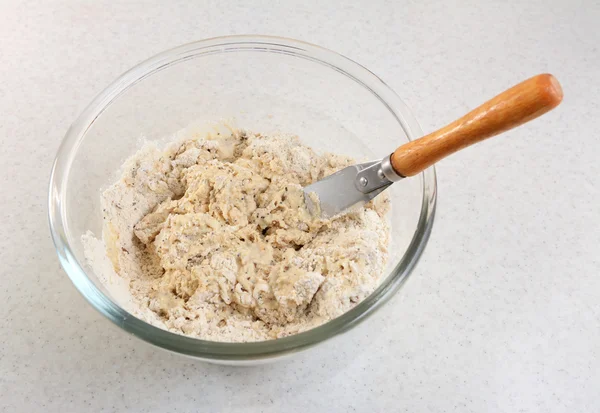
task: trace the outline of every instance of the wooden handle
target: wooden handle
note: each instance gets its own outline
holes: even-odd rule
[[[415,175],[445,157],[461,149],[488,138],[511,129],[538,117],[557,106],[561,102],[563,95],[562,89],[556,78],[550,74],[539,74],[507,90],[445,127],[428,135],[399,147],[391,156],[391,163],[395,171],[405,177]]]

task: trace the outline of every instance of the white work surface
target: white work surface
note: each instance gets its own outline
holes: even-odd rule
[[[600,3],[596,1],[521,1],[499,2],[467,0],[444,6],[432,1],[289,1],[219,1],[158,2],[66,1],[1,2],[0,8],[0,166],[2,219],[0,245],[0,410],[7,412],[193,412],[579,412],[600,411],[600,215],[599,154]],[[156,53],[196,39],[240,33],[267,34],[297,38],[335,50],[368,67],[392,87],[412,109],[426,132],[442,126],[500,91],[532,75],[550,71],[562,82],[565,98],[560,108],[528,125],[449,158],[438,165],[438,209],[432,235],[421,261],[400,294],[370,319],[349,333],[290,360],[258,367],[238,368],[209,365],[157,349],[119,330],[89,306],[60,267],[48,232],[46,194],[51,164],[66,129],[88,102],[123,71]]]

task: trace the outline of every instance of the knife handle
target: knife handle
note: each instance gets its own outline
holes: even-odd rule
[[[516,127],[540,116],[557,106],[561,102],[563,95],[562,89],[556,78],[550,74],[540,74],[522,82],[507,90],[450,124],[430,134],[401,146],[391,155],[391,165],[396,172],[405,177],[417,174],[447,156],[461,149]]]

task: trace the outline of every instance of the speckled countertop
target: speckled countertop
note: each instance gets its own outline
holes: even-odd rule
[[[155,411],[301,412],[305,411],[512,412],[596,412],[600,410],[600,241],[599,139],[600,7],[598,1],[531,1],[487,2],[466,0],[451,6],[429,1],[389,2],[375,0],[360,2],[321,2],[221,1],[202,2],[1,2],[0,7],[0,111],[2,215],[0,246],[0,410],[8,412]],[[558,110],[509,135],[470,149],[438,164],[439,202],[433,236],[409,284],[382,311],[350,333],[283,363],[241,369],[208,365],[159,350],[121,332],[90,307],[72,285],[60,267],[50,239],[46,217],[46,190],[51,163],[65,130],[90,99],[125,69],[160,51],[196,39],[234,33],[263,33],[297,38],[328,47],[350,57],[379,74],[410,106],[426,131],[438,127],[495,93],[537,72],[553,72],[562,82],[566,100]]]

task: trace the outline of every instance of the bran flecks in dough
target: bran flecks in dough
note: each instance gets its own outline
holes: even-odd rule
[[[270,136],[235,130],[170,143],[164,151],[148,144],[125,163],[123,177],[103,193],[104,227],[103,235],[107,253],[116,272],[128,282],[133,301],[146,321],[176,333],[209,340],[233,342],[259,341],[287,336],[313,328],[346,312],[371,293],[378,284],[386,263],[389,230],[385,215],[389,207],[389,198],[384,194],[368,205],[327,220],[316,219],[306,210],[302,188],[307,185],[353,163],[353,159],[331,154],[319,155],[292,136]]]

